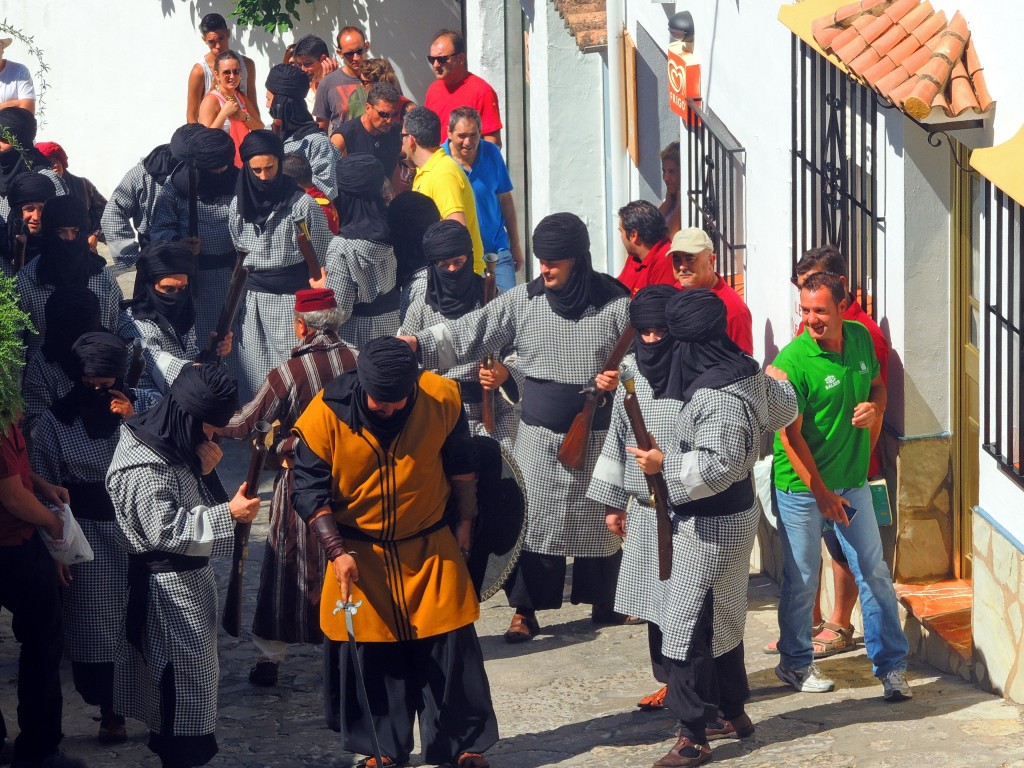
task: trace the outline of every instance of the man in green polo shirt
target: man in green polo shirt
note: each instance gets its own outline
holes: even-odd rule
[[[867,480],[870,453],[881,431],[886,395],[870,334],[861,323],[842,320],[849,296],[840,277],[827,272],[807,276],[799,296],[805,330],[780,352],[773,364],[786,372],[796,391],[800,416],[775,438],[774,466],[784,570],[778,614],[780,628],[778,678],[800,692],[827,692],[834,687],[813,662],[811,616],[821,564],[820,540],[826,519],[832,521],[857,582],[863,612],[865,645],[886,700],[895,702],[913,696],[905,675],[908,644],[900,624],[895,593],[882,550]]]

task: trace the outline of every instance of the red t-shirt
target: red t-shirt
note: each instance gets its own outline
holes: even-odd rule
[[[649,285],[660,284],[666,284],[678,287],[673,268],[672,260],[668,253],[670,246],[670,240],[663,240],[654,245],[642,261],[637,260],[633,255],[627,255],[626,263],[618,278],[630,291],[631,298],[641,289]]]
[[[20,475],[23,484],[26,489],[33,491],[28,453],[24,438],[17,424],[12,424],[0,438],[0,479],[6,479]],[[0,499],[0,546],[17,546],[32,537],[35,527],[9,513]]]
[[[425,106],[439,116],[441,123],[441,135],[439,141],[447,137],[450,111],[458,107],[468,106],[476,109],[481,117],[481,134],[485,135],[499,131],[502,127],[497,95],[493,88],[482,78],[470,73],[462,82],[452,89],[442,80],[436,80],[427,88]]]
[[[719,275],[717,283],[711,288],[725,303],[727,310],[727,334],[733,342],[749,355],[753,355],[752,315],[741,296]]]
[[[318,203],[326,216],[328,225],[333,235],[337,235],[340,227],[340,220],[338,212],[335,206],[318,187],[314,186],[306,187],[304,191]]]

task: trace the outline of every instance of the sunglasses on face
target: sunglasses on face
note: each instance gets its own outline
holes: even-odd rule
[[[428,55],[426,58],[431,65],[435,65],[435,64],[443,66],[447,65],[452,57],[457,54],[451,54],[447,55],[434,56]]]
[[[347,59],[351,59],[357,56],[362,56],[366,50],[365,46],[354,49],[350,51],[341,51],[339,48],[338,51],[343,57]]]
[[[398,112],[394,112],[384,111],[379,109],[373,105],[369,105],[378,115],[382,119],[386,121],[391,120],[398,117]]]
[[[225,69],[220,71],[221,76],[238,76],[242,73],[240,69]]]

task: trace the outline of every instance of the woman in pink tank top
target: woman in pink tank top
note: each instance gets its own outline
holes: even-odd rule
[[[264,126],[247,95],[238,89],[243,66],[240,57],[232,51],[226,51],[216,57],[215,64],[216,83],[200,104],[199,121],[207,127],[223,129],[229,133],[235,145],[235,164],[239,169],[242,165],[238,149],[242,141],[250,130],[262,129]]]

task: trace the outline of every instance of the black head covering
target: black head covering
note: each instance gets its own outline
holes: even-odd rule
[[[146,319],[153,321],[166,332],[173,332],[181,339],[195,323],[195,311],[190,284],[184,291],[174,294],[163,294],[155,290],[154,285],[161,279],[170,275],[185,274],[192,278],[195,270],[195,258],[187,246],[179,242],[160,240],[146,247],[137,263],[137,270],[133,296],[130,303],[133,318],[137,320]]]
[[[635,339],[635,350],[637,365],[640,372],[650,384],[655,397],[663,397],[667,386],[672,359],[671,352],[674,343],[671,337],[666,334],[659,342],[644,342],[640,335],[640,331],[651,328],[667,329],[666,307],[669,301],[678,291],[674,286],[663,284],[648,285],[638,291],[630,303],[630,323],[637,332]]]
[[[340,221],[339,236],[349,239],[360,239],[386,243],[390,242],[386,209],[381,192],[386,176],[383,166],[373,155],[366,153],[353,153],[341,158],[337,164],[338,196],[335,201]]]
[[[473,272],[473,244],[468,229],[458,221],[444,220],[431,225],[426,231],[423,238],[423,253],[430,265],[428,273],[428,285],[425,299],[427,304],[446,318],[456,319],[471,311],[483,302],[484,279]],[[461,255],[468,256],[466,261],[457,271],[441,270],[434,263]]]
[[[51,410],[58,419],[69,426],[76,417],[81,418],[87,434],[92,439],[109,438],[116,432],[122,418],[110,410],[111,399],[110,388],[96,388],[81,381],[82,376],[109,378],[116,380],[111,388],[122,392],[122,381],[127,369],[128,353],[124,340],[109,332],[90,332],[82,335],[72,346],[72,355],[75,371],[73,388],[68,394],[56,401]]]
[[[201,123],[183,124],[173,132],[171,139],[171,143],[158,145],[143,159],[142,163],[145,170],[154,180],[161,187],[168,177],[181,161],[175,157],[171,150],[172,144],[178,145],[187,140],[188,136],[205,128]]]
[[[7,196],[10,186],[17,177],[27,171],[36,171],[52,168],[52,163],[34,147],[37,127],[36,120],[32,112],[20,107],[7,107],[0,110],[0,127],[5,128],[19,144],[21,148],[21,153],[15,147],[0,153],[0,196]]]
[[[271,117],[281,120],[282,134],[285,139],[300,139],[319,129],[309,112],[305,100],[310,88],[309,78],[300,68],[289,64],[278,64],[271,68],[264,86],[273,94],[270,110]]]
[[[248,161],[258,155],[272,155],[278,158],[279,163],[283,163],[284,156],[283,141],[269,130],[257,130],[248,133],[238,149],[244,165],[238,175],[235,193],[237,197],[237,210],[243,220],[261,227],[265,225],[268,218],[275,210],[290,207],[295,198],[304,193],[298,188],[293,179],[285,175],[280,167],[274,179],[267,181],[259,180],[249,168]]]
[[[218,197],[234,195],[237,182],[238,169],[234,165],[235,146],[229,134],[225,131],[201,126],[199,130],[190,132],[183,137],[175,136],[169,146],[172,154],[181,163],[171,174],[172,183],[180,196],[188,197],[189,167],[194,166],[198,175],[197,191],[200,199],[208,203]],[[211,171],[227,167],[224,171],[215,174]]]
[[[594,271],[591,263],[589,234],[583,221],[576,214],[561,212],[546,216],[535,228],[533,236],[533,248],[535,256],[541,260],[574,260],[572,272],[566,285],[558,291],[545,289],[543,278],[539,277],[530,283],[527,295],[531,298],[544,293],[552,310],[562,318],[574,321],[579,319],[589,307],[600,308],[616,298],[629,295],[629,290],[616,279]]]
[[[201,474],[201,463],[196,451],[197,446],[207,440],[202,425],[208,423],[220,427],[225,426],[238,406],[237,387],[224,368],[212,365],[192,365],[184,368],[175,379],[168,394],[153,408],[128,420],[127,425],[139,440],[148,446],[170,464],[187,466],[197,474]]]
[[[35,143],[37,128],[37,122],[33,113],[29,110],[21,107],[14,106],[0,109],[0,127],[6,128],[9,133],[14,137],[24,150],[31,148]]]
[[[37,173],[22,173],[13,180],[8,190],[7,198],[12,210],[12,216],[20,218],[20,208],[23,204],[44,202],[50,198],[57,196],[57,190],[51,178]]]
[[[50,362],[58,364],[73,381],[77,375],[71,352],[73,344],[84,333],[98,331],[101,327],[101,315],[99,299],[91,290],[85,287],[66,286],[55,289],[48,298],[44,307],[44,315],[46,332],[41,349],[44,359]]]
[[[441,220],[437,206],[432,199],[418,192],[406,191],[396,196],[387,208],[387,222],[397,262],[396,278],[398,284],[403,285],[411,274],[427,265],[422,250],[422,238],[428,226]]]
[[[79,198],[70,195],[54,196],[45,202],[42,214],[42,227],[39,240],[40,255],[36,261],[36,275],[40,284],[56,286],[86,286],[90,277],[101,272],[105,265],[103,258],[91,252],[88,243],[88,237],[90,233],[88,212],[84,204]],[[78,227],[78,236],[72,240],[64,240],[57,235],[57,230],[64,227]]]
[[[674,343],[671,352],[671,368],[665,396],[687,402],[697,389],[722,387],[755,374],[760,370],[756,361],[741,350],[727,335],[727,310],[723,301],[710,289],[689,289],[680,291],[670,299],[666,307],[667,326]]]

